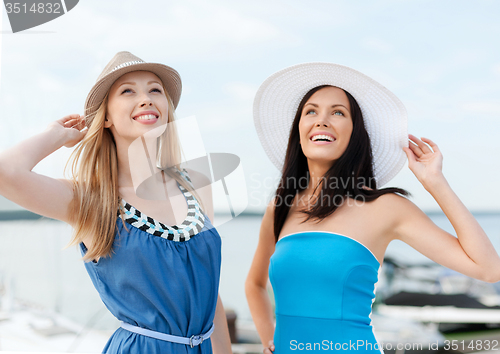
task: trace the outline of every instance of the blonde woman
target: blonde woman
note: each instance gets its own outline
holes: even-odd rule
[[[74,229],[71,244],[79,245],[88,273],[102,300],[112,314],[122,322],[104,348],[103,353],[213,353],[231,353],[228,329],[224,311],[218,292],[221,255],[221,239],[211,222],[213,218],[211,194],[208,180],[201,174],[179,169],[179,147],[173,123],[174,113],[181,94],[181,81],[177,71],[165,65],[145,62],[128,52],[119,52],[107,65],[88,95],[85,105],[85,116],[70,115],[51,123],[45,131],[0,154],[0,194],[32,212],[69,223]],[[70,147],[76,146],[72,156],[72,179],[54,179],[32,172],[33,167],[44,158],[63,146]]]

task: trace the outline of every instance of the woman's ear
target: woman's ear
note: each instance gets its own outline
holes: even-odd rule
[[[113,125],[111,121],[112,120],[110,120],[106,117],[105,116],[104,128],[109,128]]]

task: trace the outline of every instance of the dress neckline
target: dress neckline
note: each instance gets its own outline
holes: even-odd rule
[[[164,238],[171,241],[183,242],[188,240],[193,236],[200,232],[203,228],[205,223],[205,217],[196,198],[190,192],[177,182],[178,187],[184,196],[187,203],[188,209],[186,217],[182,223],[175,225],[166,225],[143,213],[120,197],[119,209],[123,211],[124,215],[122,220],[135,227],[150,234]],[[120,210],[117,215],[120,216]]]
[[[281,241],[286,238],[293,236],[296,236],[301,234],[314,233],[320,233],[339,236],[344,237],[351,240],[355,242],[361,246],[365,249],[370,252],[374,259],[380,267],[381,265],[377,258],[374,254],[369,248],[359,241],[349,236],[338,233],[331,232],[327,231],[302,231],[298,232],[286,235],[278,239],[276,245]]]

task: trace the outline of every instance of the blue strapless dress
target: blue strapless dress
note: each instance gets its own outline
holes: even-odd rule
[[[378,280],[378,271],[380,264],[371,251],[361,243],[347,236],[328,232],[316,232],[310,231],[288,235],[277,242],[275,251],[270,261],[269,274],[274,293],[276,308],[276,327],[274,336],[275,354],[315,351],[350,351],[358,353],[383,353],[375,338],[370,318],[372,306],[375,296],[375,285]]]

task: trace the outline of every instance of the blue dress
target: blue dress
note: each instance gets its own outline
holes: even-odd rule
[[[221,260],[221,238],[207,216],[203,214],[195,198],[179,184],[188,204],[188,212],[186,220],[178,226],[167,226],[145,215],[123,200],[120,205],[125,214],[124,221],[118,216],[112,257],[100,258],[98,262],[86,262],[85,267],[104,304],[116,318],[132,325],[163,333],[185,337],[206,333],[212,326],[217,301]],[[165,341],[130,332],[120,327],[115,331],[104,348],[102,353],[213,353],[210,338],[192,348],[188,345]],[[81,251],[84,256],[87,250],[85,245],[80,243]]]
[[[347,236],[328,232],[316,232],[310,231],[296,233],[283,237],[277,242],[275,251],[270,260],[269,274],[275,298],[276,324],[274,340],[276,354],[316,351],[331,352],[383,353],[375,338],[371,324],[371,309],[375,296],[375,284],[378,279],[379,262],[370,250],[359,242]]]

